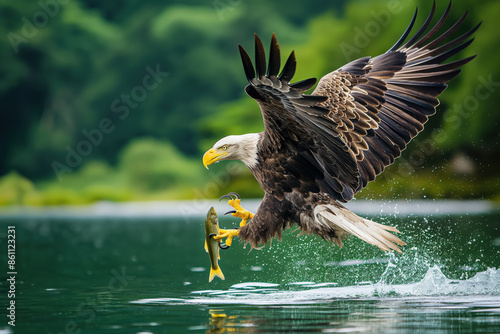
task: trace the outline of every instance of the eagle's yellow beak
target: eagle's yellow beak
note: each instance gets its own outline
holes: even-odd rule
[[[225,152],[217,153],[214,148],[212,148],[205,153],[203,157],[203,162],[204,166],[208,169],[208,165],[210,165],[218,161],[221,156],[223,156],[227,155],[227,152]]]

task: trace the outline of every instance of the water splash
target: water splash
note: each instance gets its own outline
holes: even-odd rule
[[[423,278],[427,274],[431,267],[438,265],[433,258],[423,251],[419,250],[417,247],[413,247],[400,256],[390,252],[388,255],[389,260],[384,272],[383,272],[379,281],[380,284],[389,285],[401,284],[415,282]]]

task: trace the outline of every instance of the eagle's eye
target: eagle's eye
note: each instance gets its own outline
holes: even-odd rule
[[[228,148],[228,146],[226,145],[224,145],[220,148],[224,151],[226,151]]]

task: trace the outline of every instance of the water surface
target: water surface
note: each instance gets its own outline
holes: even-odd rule
[[[311,236],[297,236],[298,232],[288,231],[281,242],[277,241],[260,250],[250,250],[237,242],[228,250],[221,253],[220,266],[227,280],[216,279],[208,284],[209,259],[203,248],[203,217],[192,215],[177,217],[170,215],[107,215],[9,213],[0,216],[0,242],[5,246],[7,226],[16,226],[16,328],[8,326],[4,313],[0,325],[0,333],[94,333],[279,332],[463,333],[471,332],[500,333],[500,269],[500,214],[496,211],[468,213],[460,209],[436,213],[434,203],[428,214],[405,212],[388,212],[368,218],[398,227],[405,242],[404,255],[385,253],[354,238],[348,239],[342,249]],[[1,278],[1,308],[5,310],[8,288],[6,278]],[[0,276],[5,277],[7,270],[6,247],[2,246]],[[237,221],[230,218],[223,218],[220,225],[227,228]],[[216,209],[221,212],[228,208],[221,204]]]

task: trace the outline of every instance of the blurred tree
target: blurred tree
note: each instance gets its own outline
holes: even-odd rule
[[[14,169],[33,179],[54,176],[53,162],[64,163],[67,154],[87,137],[81,132],[96,129],[103,118],[112,119],[114,132],[93,148],[87,160],[104,159],[116,164],[116,152],[136,136],[150,135],[172,141],[186,154],[198,154],[199,135],[196,122],[199,117],[212,114],[220,102],[233,99],[240,95],[242,79],[238,57],[226,57],[237,50],[235,44],[255,32],[286,31],[288,40],[294,40],[299,33],[293,24],[303,24],[316,12],[310,11],[299,20],[296,13],[302,10],[294,10],[284,1],[278,1],[272,5],[283,8],[295,19],[289,18],[278,10],[270,10],[269,4],[262,0],[251,3],[245,1],[225,0],[206,2],[192,0],[188,1],[151,1],[147,3],[122,1],[118,4],[92,1],[59,3],[55,1],[0,3],[0,30],[7,38],[0,41],[0,52],[2,56],[0,94],[4,119],[0,126],[5,142],[0,148],[0,175]],[[170,75],[152,89],[142,89],[149,69],[157,69]]]
[[[257,32],[265,42],[276,31],[284,54],[295,48],[298,61],[296,80],[321,76],[356,58],[385,52],[403,32],[417,4],[416,0],[337,1],[313,0],[308,2],[223,0],[206,1],[190,0],[101,2],[93,0],[79,1],[0,1],[0,58],[0,101],[2,108],[0,159],[0,176],[14,170],[32,180],[55,179],[54,162],[67,166],[72,172],[92,161],[104,160],[114,168],[119,162],[119,152],[136,138],[146,136],[173,144],[180,155],[197,156],[217,139],[225,135],[262,130],[262,124],[257,104],[242,93],[245,81],[236,46],[239,42],[249,50],[253,49],[252,33]],[[462,32],[484,18],[485,22],[468,54],[479,53],[478,58],[465,67],[464,73],[455,79],[442,97],[442,104],[422,135],[422,140],[441,133],[440,142],[434,141],[440,153],[429,156],[442,162],[461,150],[474,158],[490,174],[498,173],[489,161],[500,151],[497,131],[500,114],[495,112],[500,68],[494,56],[499,37],[494,26],[495,15],[500,13],[500,3],[490,0],[479,3],[467,1],[453,3],[449,21],[456,20],[469,7],[473,8]],[[68,153],[82,147],[90,143],[78,162],[68,166]],[[433,3],[429,0],[419,6],[418,24],[423,22]],[[484,81],[490,82],[488,97],[480,87]],[[474,109],[465,116],[457,104]],[[107,133],[100,129],[103,121],[109,125]],[[447,4],[439,3],[437,13],[441,13]],[[408,151],[419,150],[416,142]]]
[[[119,167],[130,183],[140,190],[145,191],[157,191],[170,188],[180,184],[192,184],[200,180],[203,166],[198,166],[193,164],[180,153],[173,145],[150,138],[141,138],[135,140],[121,153]]]

